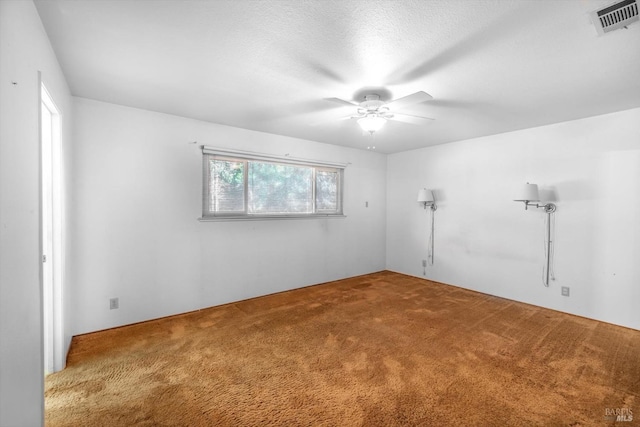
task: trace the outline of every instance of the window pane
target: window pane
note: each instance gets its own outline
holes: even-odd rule
[[[316,206],[318,212],[325,212],[329,211],[334,212],[338,210],[338,191],[339,179],[337,171],[332,171],[316,170]]]
[[[248,212],[257,214],[313,213],[313,197],[312,168],[308,167],[262,162],[250,162],[248,174],[248,189],[249,193],[248,202]]]
[[[210,206],[212,212],[244,212],[244,162],[240,161],[224,160],[210,160]]]

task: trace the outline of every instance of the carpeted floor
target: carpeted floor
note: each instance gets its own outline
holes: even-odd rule
[[[67,369],[46,378],[46,426],[516,426],[563,426],[640,425],[640,332],[386,271],[240,302],[191,313],[73,338]],[[615,411],[634,418],[632,422],[615,421]]]

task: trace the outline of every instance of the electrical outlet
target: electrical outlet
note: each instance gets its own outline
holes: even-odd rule
[[[570,288],[565,286],[564,286],[562,287],[561,288],[561,295],[569,297],[570,295]]]
[[[119,298],[111,298],[110,301],[110,310],[117,309],[119,308]]]
[[[422,260],[422,266],[425,267],[427,266],[427,260]]]

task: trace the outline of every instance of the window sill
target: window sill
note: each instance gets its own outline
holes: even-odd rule
[[[205,217],[199,217],[197,221],[204,222],[238,221],[249,221],[272,220],[309,219],[320,219],[327,218],[331,219],[336,218],[346,218],[346,215],[342,214],[337,215],[335,214],[326,215],[320,214],[314,214],[312,215],[262,215],[240,216],[227,216]]]

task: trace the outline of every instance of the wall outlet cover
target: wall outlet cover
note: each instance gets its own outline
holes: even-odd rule
[[[120,308],[119,307],[119,298],[111,298],[110,301],[110,308],[111,310]]]
[[[561,295],[564,296],[570,296],[570,288],[565,286],[564,286],[562,287],[561,288]]]

